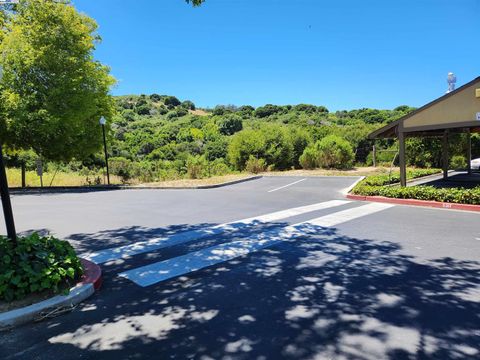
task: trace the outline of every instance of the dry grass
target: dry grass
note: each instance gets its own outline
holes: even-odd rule
[[[189,110],[189,113],[194,115],[201,116],[208,116],[209,114],[209,113],[203,110],[197,109],[195,110]]]
[[[55,172],[45,172],[43,175],[43,184],[45,187],[52,186],[83,186],[88,185],[87,176],[72,172],[68,173],[64,172],[59,172],[54,176]],[[7,176],[10,187],[21,187],[21,169],[7,169]],[[37,187],[41,186],[39,177],[35,171],[26,171],[26,185],[29,187]],[[100,177],[101,185],[104,181],[103,175],[99,175],[89,176],[88,178],[93,186],[96,177]],[[122,184],[119,178],[111,175],[110,178],[112,184]]]
[[[359,167],[348,170],[332,170],[324,169],[302,170],[277,171],[261,173],[260,175],[265,176],[366,176],[382,174],[388,173],[390,170],[390,168],[380,167]],[[398,171],[398,168],[393,168],[392,171]]]
[[[211,185],[216,185],[228,182],[247,178],[253,176],[250,174],[242,173],[240,174],[233,174],[202,179],[185,179],[166,181],[157,182],[151,183],[146,183],[138,185],[138,187],[150,186],[153,187],[192,187],[192,188],[200,186]]]

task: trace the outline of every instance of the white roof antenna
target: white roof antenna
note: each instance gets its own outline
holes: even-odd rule
[[[446,92],[447,94],[455,90],[455,88],[457,80],[456,76],[451,72],[448,73],[447,81],[448,85],[448,89]]]

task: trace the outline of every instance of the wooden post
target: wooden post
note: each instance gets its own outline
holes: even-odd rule
[[[471,165],[472,152],[471,151],[471,129],[468,129],[467,134],[467,154],[466,158],[467,162],[467,169],[469,176],[472,172]]]
[[[22,162],[21,167],[21,178],[22,188],[25,188],[26,186],[26,166],[24,162]]]
[[[376,147],[374,143],[373,147],[373,151],[372,155],[373,159],[373,167],[376,167]]]
[[[448,179],[449,158],[448,149],[448,132],[446,129],[443,136],[442,148],[443,150],[443,179],[446,180]]]
[[[406,165],[405,144],[405,135],[402,131],[398,133],[399,145],[399,155],[400,177],[400,182],[402,187],[405,187],[407,182],[406,171]]]

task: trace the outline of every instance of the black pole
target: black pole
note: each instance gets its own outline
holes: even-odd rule
[[[13,213],[10,198],[6,173],[3,156],[2,146],[0,144],[0,192],[5,221],[6,226],[7,230],[7,235],[13,242],[16,247],[17,241]]]
[[[107,177],[107,182],[109,186],[110,184],[109,169],[108,160],[108,156],[106,139],[105,126],[106,125],[102,124],[103,138],[104,144],[104,148],[106,165]]]
[[[22,188],[25,188],[26,186],[26,166],[25,162],[22,162],[21,167],[21,176],[22,184]]]

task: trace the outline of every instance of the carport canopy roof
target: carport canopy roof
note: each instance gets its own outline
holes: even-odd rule
[[[401,132],[410,137],[421,137],[440,136],[447,130],[450,132],[464,132],[469,130],[473,132],[480,132],[480,77],[477,78],[449,93],[421,107],[407,115],[369,134],[369,139],[382,138],[395,138]]]

